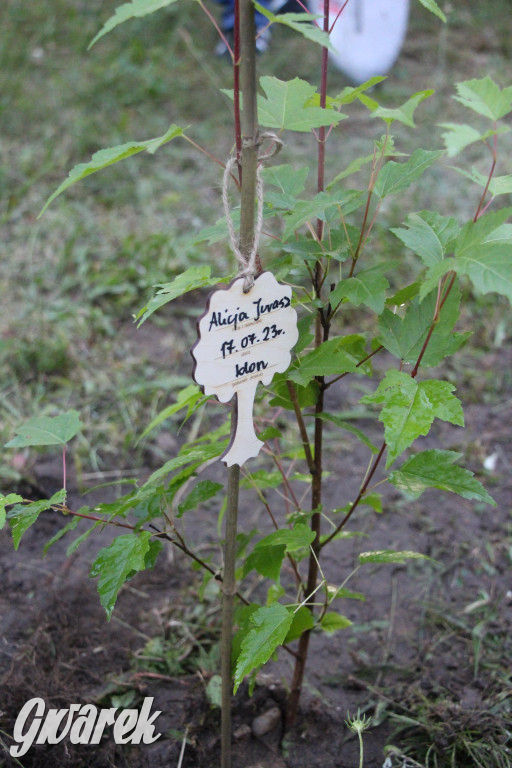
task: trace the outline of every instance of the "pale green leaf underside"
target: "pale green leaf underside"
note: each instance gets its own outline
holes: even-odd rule
[[[453,464],[461,457],[460,453],[443,450],[426,450],[410,458],[397,470],[391,472],[388,478],[390,482],[413,498],[418,498],[428,487],[453,492],[467,499],[480,501],[495,506],[495,502],[478,480],[474,477],[473,472]]]
[[[295,525],[293,529],[288,528],[277,530],[269,534],[262,540],[256,544],[256,549],[263,549],[270,546],[284,545],[287,552],[294,552],[302,548],[307,547],[311,544],[315,537],[315,533],[306,525],[300,523]]]
[[[153,472],[144,484],[143,488],[151,487],[164,482],[170,473],[188,464],[198,466],[223,453],[226,444],[226,440],[221,440],[212,445],[204,444],[206,445],[197,446],[186,452],[182,453],[166,462],[163,466]]]
[[[446,129],[446,132],[442,134],[448,156],[453,157],[472,144],[479,141],[485,141],[489,138],[495,135],[505,133],[511,130],[506,126],[501,126],[496,129],[492,129],[482,132],[467,124],[444,123],[440,123],[439,126]]]
[[[297,196],[305,189],[305,183],[309,169],[303,168],[296,170],[290,165],[282,165],[280,166],[272,166],[264,169],[262,174],[265,186],[265,200],[274,207],[286,210],[293,209],[297,201]]]
[[[289,13],[276,15],[266,8],[257,2],[254,2],[255,7],[261,14],[267,18],[270,24],[278,23],[292,29],[302,35],[307,39],[313,42],[334,51],[331,43],[329,34],[325,32],[311,22],[320,16],[316,15],[300,13]]]
[[[376,194],[381,198],[383,198],[390,194],[395,194],[408,188],[413,182],[418,180],[423,174],[443,153],[442,151],[433,151],[418,149],[411,156],[407,161],[399,163],[392,161],[388,161],[384,166],[377,179],[375,190]]]
[[[395,228],[391,230],[406,246],[419,256],[425,265],[429,267],[443,260],[446,254],[453,250],[455,241],[460,229],[455,219],[446,217],[432,211],[422,211],[415,213],[409,214],[406,221],[407,228]]]
[[[236,692],[244,677],[254,669],[267,662],[274,652],[284,641],[293,622],[293,613],[279,603],[275,602],[268,606],[264,606],[255,611],[250,618],[253,628],[243,640],[234,675],[234,691]]]
[[[379,106],[372,111],[372,116],[384,120],[387,124],[391,124],[395,121],[401,122],[409,127],[415,128],[414,117],[414,113],[419,104],[433,94],[434,90],[424,90],[414,94],[402,105],[397,108],[388,108]]]
[[[437,285],[440,278],[450,271],[454,271],[459,275],[465,275],[471,280],[477,293],[495,292],[506,296],[512,304],[512,261],[510,256],[512,247],[512,224],[506,223],[512,212],[510,207],[481,217],[476,223],[470,222],[461,231],[456,243],[455,258],[446,259],[428,270],[420,291],[421,300]]]
[[[347,86],[335,97],[330,102],[339,106],[350,104],[357,99],[366,91],[372,88],[376,85],[384,81],[387,77],[383,76],[374,76],[365,82],[355,87]]]
[[[443,11],[439,7],[435,0],[419,0],[422,5],[431,12],[439,18],[446,23],[447,19]]]
[[[512,111],[512,86],[502,89],[494,82],[489,75],[479,79],[473,79],[455,84],[458,94],[453,98],[468,108],[494,121],[496,121],[504,117]]]
[[[196,485],[183,502],[178,505],[177,517],[181,517],[186,512],[197,509],[200,505],[214,497],[218,492],[222,490],[224,486],[222,484],[208,480],[202,480]]]
[[[195,409],[196,406],[207,399],[202,393],[198,385],[192,384],[178,393],[177,402],[163,409],[150,423],[144,430],[137,443],[146,437],[158,426],[173,415],[184,408],[187,408],[187,419]]]
[[[359,554],[359,560],[360,564],[373,563],[377,563],[384,564],[389,563],[402,564],[411,559],[428,559],[425,555],[412,551],[377,550],[377,551],[366,552]]]
[[[94,154],[89,162],[79,164],[70,171],[68,177],[47,200],[39,214],[38,218],[43,214],[51,203],[63,192],[71,186],[89,176],[118,162],[146,150],[152,155],[161,146],[175,138],[183,135],[183,129],[173,124],[166,133],[159,137],[141,142],[131,142],[98,151]]]
[[[331,413],[323,413],[318,416],[325,421],[335,424],[336,426],[349,432],[353,435],[374,454],[377,454],[379,450],[360,429],[343,419]]]
[[[307,222],[319,218],[324,221],[331,212],[339,212],[340,218],[345,217],[359,208],[363,200],[363,193],[358,190],[341,190],[335,193],[320,192],[311,200],[298,201],[290,215],[285,216],[285,225],[282,238],[286,239]]]
[[[488,175],[480,173],[475,167],[472,167],[471,172],[469,172],[463,169],[452,167],[455,171],[466,178],[467,178],[484,188],[488,185],[488,190],[492,197],[495,197],[506,194],[512,194],[512,174],[496,177],[493,176],[489,182]]]
[[[263,126],[280,130],[291,130],[299,132],[308,132],[321,126],[329,126],[337,123],[346,117],[333,109],[324,109],[318,106],[308,106],[308,101],[313,100],[316,93],[316,88],[305,81],[298,78],[288,81],[283,81],[271,76],[262,76],[259,83],[265,95],[258,95],[258,113],[259,123]]]
[[[102,37],[116,27],[124,22],[133,18],[146,16],[156,11],[166,7],[176,2],[178,0],[131,0],[131,2],[122,5],[116,8],[114,15],[107,20],[103,27],[96,35],[88,46],[89,49]]]
[[[350,627],[353,623],[348,618],[341,614],[334,612],[327,612],[323,617],[320,623],[322,630],[328,633],[332,633],[338,630]]]
[[[209,265],[204,265],[190,268],[179,275],[172,281],[159,287],[158,293],[150,299],[147,305],[140,310],[136,317],[139,327],[158,309],[173,300],[187,293],[200,287],[211,286],[221,282],[222,277],[211,277],[211,269]]]
[[[35,417],[16,429],[17,435],[7,443],[5,447],[24,447],[39,446],[64,445],[77,435],[82,426],[79,413],[75,410],[71,410],[56,417]]]

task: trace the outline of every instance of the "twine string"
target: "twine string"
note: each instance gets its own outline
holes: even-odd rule
[[[278,153],[282,146],[282,141],[272,133],[263,133],[260,138],[271,139],[273,143],[270,150],[266,154],[259,156],[256,173],[256,187],[255,191],[257,207],[252,246],[249,253],[245,254],[240,250],[239,243],[231,214],[228,191],[230,177],[236,161],[235,156],[230,156],[226,164],[223,177],[222,199],[227,223],[230,245],[238,263],[238,275],[245,278],[243,290],[247,294],[254,285],[258,247],[263,225],[263,181],[262,174],[264,162]]]

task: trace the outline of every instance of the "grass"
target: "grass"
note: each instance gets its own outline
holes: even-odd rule
[[[43,203],[74,164],[86,160],[98,148],[161,134],[172,121],[191,126],[191,136],[223,160],[231,149],[230,106],[216,88],[230,86],[230,66],[211,57],[216,33],[199,9],[174,5],[152,17],[124,24],[87,53],[86,46],[117,3],[57,0],[49,6],[40,2],[6,0],[0,11],[0,49],[2,141],[0,148],[0,241],[3,253],[0,275],[4,311],[0,323],[1,440],[10,438],[14,426],[37,411],[50,412],[79,403],[86,422],[86,438],[79,447],[79,464],[108,469],[159,458],[158,449],[133,450],[133,440],[168,399],[173,374],[187,372],[188,346],[193,342],[193,310],[178,308],[179,334],[171,335],[167,359],[149,343],[140,359],[132,317],[152,294],[152,286],[169,280],[185,267],[213,257],[221,271],[232,269],[225,243],[209,248],[194,246],[192,234],[220,217],[219,168],[185,142],[177,142],[153,157],[139,157],[86,180],[55,202],[39,222],[35,218]],[[450,118],[455,104],[446,97],[451,79],[481,73],[468,68],[467,51],[453,50],[458,36],[475,33],[485,15],[484,4],[474,2],[470,9],[455,6],[446,31],[418,7],[413,9],[411,21],[412,38],[381,96],[393,104],[408,97],[412,86],[427,87],[435,80],[440,86],[440,101],[426,102],[419,124],[420,137],[431,138],[430,122]],[[277,29],[271,53],[260,60],[260,73],[313,78],[318,70],[318,53],[284,30]],[[328,165],[362,150],[376,128],[362,110],[355,110],[355,119],[331,138]],[[441,194],[447,213],[472,203],[455,191],[456,175],[443,171],[432,188],[413,190],[412,207],[426,207]],[[499,78],[506,66],[501,39],[504,23],[487,31],[488,54]],[[297,151],[313,153],[310,137],[288,137],[281,162],[289,162]],[[334,94],[346,84],[341,73],[331,73],[330,88]],[[402,213],[399,205],[385,214],[398,222]],[[381,241],[378,246],[395,253],[395,241]],[[413,137],[405,134],[401,139],[406,150]],[[164,313],[154,318],[153,326],[164,323]],[[137,402],[122,393],[137,392]]]

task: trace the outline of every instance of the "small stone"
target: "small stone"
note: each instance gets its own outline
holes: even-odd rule
[[[254,719],[252,725],[252,732],[255,736],[260,737],[270,732],[280,724],[281,720],[281,710],[277,707],[272,707]]]
[[[233,736],[235,741],[240,741],[248,738],[251,734],[251,728],[248,724],[243,724],[234,731]]]

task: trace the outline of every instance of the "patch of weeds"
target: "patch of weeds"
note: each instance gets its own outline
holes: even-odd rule
[[[57,332],[54,336],[34,337],[29,335],[3,340],[0,346],[0,364],[9,368],[20,380],[24,381],[42,376],[67,376],[71,370],[72,364],[68,339],[64,337],[62,333]]]
[[[412,758],[410,762],[391,762],[391,766],[404,764],[426,768],[509,768],[512,764],[512,735],[510,731],[510,700],[501,702],[498,695],[491,692],[474,708],[467,708],[444,690],[426,696],[418,689],[412,689],[400,705],[411,714],[390,714],[390,720],[394,728],[392,739],[399,741],[401,748],[387,746],[388,755],[398,758]]]
[[[162,608],[158,614],[161,630],[160,634],[148,640],[144,647],[135,653],[132,668],[136,678],[155,675],[176,676],[198,673],[202,676],[208,677],[218,669],[219,661],[220,619],[219,597],[220,587],[217,581],[210,580],[202,593],[203,598],[200,603],[197,598],[197,584],[186,591],[181,600]]]
[[[389,768],[406,766],[425,768],[512,768],[512,734],[510,726],[512,719],[512,644],[503,607],[483,592],[457,616],[445,608],[431,613],[439,635],[430,641],[430,651],[424,654],[426,668],[422,682],[404,683],[392,691],[384,706],[393,729],[392,742],[401,745],[388,747]]]

